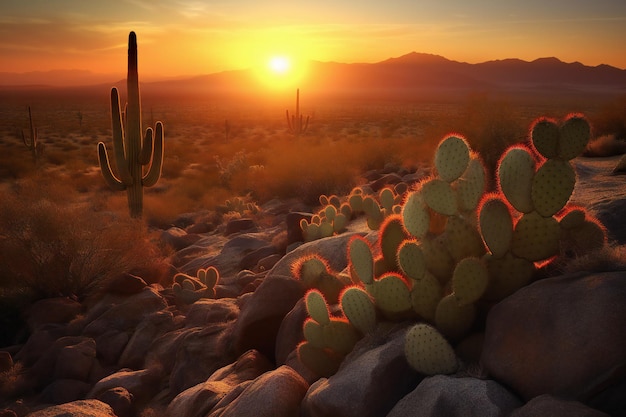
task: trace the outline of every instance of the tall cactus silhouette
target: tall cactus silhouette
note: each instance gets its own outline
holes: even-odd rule
[[[106,182],[113,190],[120,191],[126,190],[130,215],[133,219],[141,217],[143,209],[143,187],[150,187],[156,184],[160,177],[163,160],[163,127],[161,122],[156,122],[154,137],[152,128],[147,128],[142,144],[141,135],[142,131],[141,112],[137,65],[137,42],[135,32],[129,32],[127,90],[128,100],[123,119],[120,107],[118,89],[112,88],[111,92],[111,108],[114,154],[118,173],[118,177],[114,173],[110,164],[105,144],[102,142],[98,143],[98,152],[100,168]],[[149,166],[147,173],[143,173],[143,165]]]
[[[300,113],[299,104],[299,89],[297,89],[296,100],[296,109],[295,114],[290,117],[288,109],[286,112],[286,116],[288,128],[289,132],[297,136],[303,133],[307,130],[309,121],[309,116],[307,116],[305,120]]]
[[[43,153],[44,144],[38,141],[38,135],[37,128],[35,128],[33,123],[31,109],[29,105],[28,109],[29,117],[30,133],[30,137],[26,138],[22,129],[22,137],[24,145],[30,150],[34,161],[36,166],[39,158]]]

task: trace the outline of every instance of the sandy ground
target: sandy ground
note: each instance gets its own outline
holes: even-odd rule
[[[571,201],[573,204],[582,205],[593,211],[599,209],[604,205],[616,200],[626,200],[626,175],[611,175],[612,171],[617,164],[621,156],[615,156],[603,158],[588,158],[582,157],[574,159],[574,163],[578,177],[576,185]]]

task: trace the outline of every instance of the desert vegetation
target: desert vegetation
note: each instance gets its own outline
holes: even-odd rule
[[[404,323],[418,314],[425,322],[408,329],[405,351],[409,363],[421,374],[455,373],[459,367],[451,342],[457,343],[478,326],[483,331],[488,309],[546,271],[556,256],[571,257],[606,244],[605,229],[584,209],[568,205],[577,177],[569,161],[578,156],[590,138],[587,156],[605,156],[623,153],[626,128],[623,97],[569,96],[559,100],[551,96],[474,92],[450,99],[338,100],[296,94],[295,115],[285,111],[292,103],[191,98],[149,91],[138,106],[139,86],[135,78],[125,90],[95,91],[88,89],[15,91],[0,97],[0,322],[5,330],[1,346],[24,344],[32,330],[25,312],[39,300],[59,297],[74,301],[87,309],[106,299],[107,291],[125,278],[148,285],[158,303],[170,304],[179,320],[202,298],[234,299],[259,287],[270,267],[289,252],[279,205],[289,206],[281,212],[306,211],[299,223],[302,240],[311,242],[321,237],[317,229],[327,228],[327,236],[340,235],[359,214],[366,215],[368,231],[379,229],[376,245],[361,236],[345,241],[349,274],[331,270],[322,255],[300,256],[289,270],[308,290],[302,309],[311,317],[299,328],[307,340],[296,349],[302,362],[316,375],[332,376],[363,335],[374,332],[379,319]],[[198,266],[207,252],[227,248],[226,237],[241,230],[228,228],[242,219],[269,230],[270,255],[252,263],[245,257],[267,247],[245,249],[243,259],[223,276],[213,265]],[[31,393],[41,387],[27,384],[21,363],[0,373],[0,393],[8,397]],[[443,254],[431,248],[443,246],[456,252],[442,271],[431,265],[415,267],[414,260]],[[412,181],[373,190],[373,178],[401,172],[412,177]],[[70,327],[87,333],[95,331],[82,315]],[[444,357],[428,362],[431,347],[421,344],[426,337]],[[527,179],[535,177],[538,192],[520,197],[519,189],[530,190]],[[502,275],[516,275],[519,280],[512,288],[498,281]],[[580,146],[570,152],[559,137],[573,137]],[[175,395],[191,382],[168,380]],[[415,288],[436,293],[431,300],[416,294]],[[151,372],[160,373],[169,365],[162,360]],[[449,317],[436,318],[442,302]],[[325,332],[332,332],[334,340],[317,340]],[[347,319],[330,308],[341,304]],[[193,246],[204,238],[214,245]],[[126,99],[131,103],[124,113],[120,104]],[[97,359],[105,362],[107,355],[98,350]],[[470,317],[458,330],[460,316]],[[131,129],[136,148],[128,144]],[[559,186],[552,186],[553,176],[559,177]],[[412,220],[429,218],[416,226]],[[502,239],[502,230],[514,237]],[[368,188],[378,199],[365,195]],[[321,274],[310,279],[311,270]]]

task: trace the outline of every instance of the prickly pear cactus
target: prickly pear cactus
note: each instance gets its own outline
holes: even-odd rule
[[[320,328],[335,320],[323,313],[330,310],[318,298],[319,312],[311,306],[315,324],[305,324],[306,340],[299,351],[303,361],[318,361],[318,369],[330,369],[353,340],[353,332],[344,328],[346,323],[360,335],[375,330],[377,320],[419,320],[406,334],[405,352],[408,363],[422,374],[455,373],[459,365],[452,345],[480,339],[474,331],[484,326],[485,308],[533,281],[538,265],[547,264],[560,254],[581,255],[606,244],[606,233],[601,224],[582,208],[568,206],[577,179],[571,160],[581,153],[589,139],[590,126],[582,115],[570,115],[561,123],[546,118],[538,119],[530,128],[530,145],[514,145],[504,153],[497,166],[496,181],[498,192],[485,195],[485,170],[479,156],[472,152],[466,140],[457,134],[443,138],[435,153],[433,176],[400,193],[405,196],[400,205],[392,189],[383,189],[378,198],[353,190],[347,202],[353,212],[364,211],[372,229],[379,229],[376,246],[358,235],[348,243],[348,271],[352,285],[340,295],[341,308],[347,320],[324,331]],[[322,343],[325,334],[332,334],[339,344]],[[333,218],[339,211],[334,206],[320,217]]]

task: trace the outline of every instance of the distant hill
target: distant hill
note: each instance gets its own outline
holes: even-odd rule
[[[517,59],[508,59],[472,64],[450,60],[442,56],[413,52],[408,54],[376,63],[361,63],[311,62],[307,79],[298,87],[306,89],[308,97],[385,98],[413,98],[423,96],[458,94],[469,91],[494,91],[540,93],[560,92],[591,92],[605,94],[626,94],[626,70],[605,65],[587,66],[578,62],[566,63],[554,57],[538,59],[530,62]],[[143,83],[142,90],[148,94],[173,94],[223,96],[243,96],[259,90],[259,84],[250,70],[237,70],[181,79]],[[80,72],[51,73],[44,73],[51,81],[55,75],[73,76],[73,89],[93,89],[93,87],[76,87],[78,83],[93,80],[91,84],[116,85],[123,89],[123,82],[112,82],[121,79],[112,77],[107,84],[101,77],[95,80],[92,73]],[[17,74],[0,73],[0,91],[14,88],[6,84],[31,84],[38,78],[22,75],[22,80],[31,82],[19,83],[20,78]],[[43,78],[36,84],[47,84]]]

